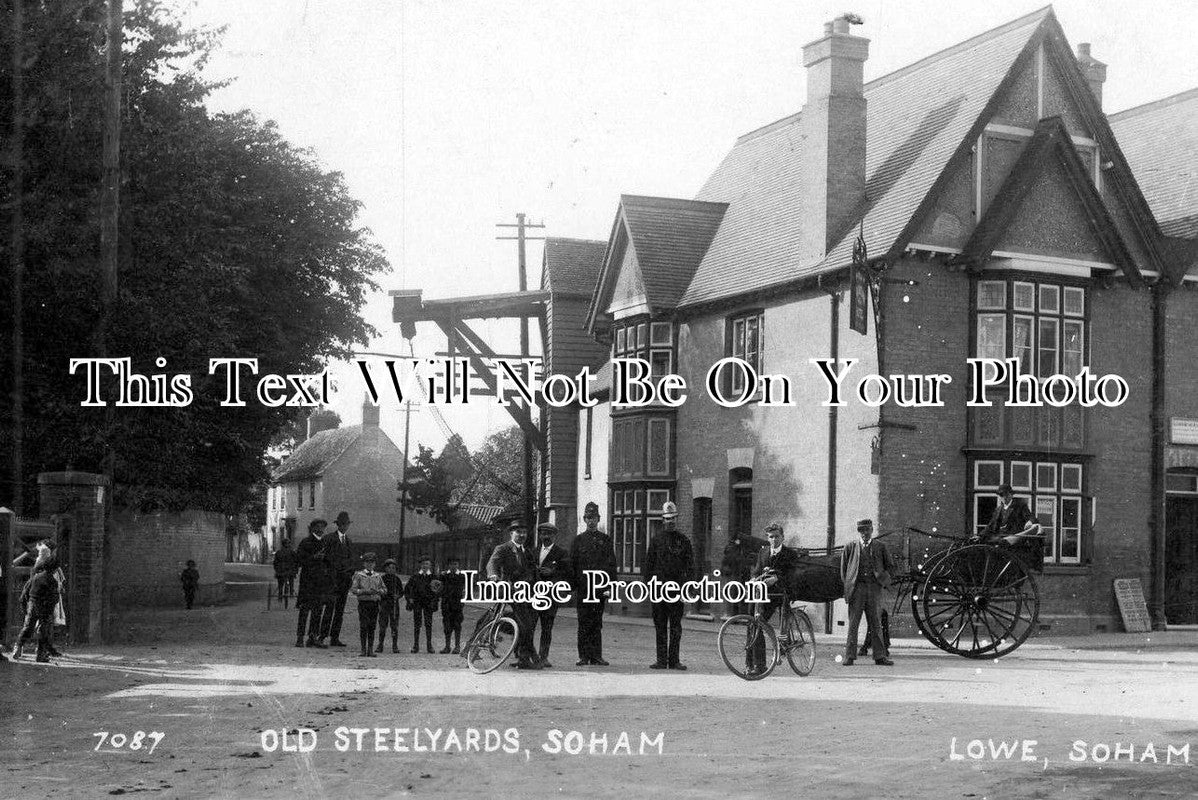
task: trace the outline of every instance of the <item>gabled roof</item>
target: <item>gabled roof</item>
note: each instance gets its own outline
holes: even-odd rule
[[[293,452],[272,474],[272,481],[276,484],[310,479],[320,477],[328,466],[337,460],[362,435],[362,425],[354,425],[319,432],[299,445]]]
[[[602,269],[607,243],[603,241],[556,237],[548,237],[545,241],[541,288],[554,293],[566,294],[591,295]]]
[[[668,310],[676,307],[712,240],[728,207],[728,203],[631,195],[622,195],[599,281],[588,317],[588,327],[593,326],[595,318],[604,313],[619,270],[622,249],[615,244],[626,236],[627,245],[634,253],[644,281],[647,301],[651,308]]]
[[[1048,172],[1051,159],[1055,159],[1063,168],[1065,176],[1085,211],[1085,218],[1092,234],[1109,257],[1133,282],[1139,283],[1140,274],[1116,223],[1112,218],[1071,141],[1070,135],[1060,117],[1051,117],[1041,120],[963,248],[960,260],[968,262],[987,258],[996,248],[998,242],[1024,204],[1034,184]]]
[[[863,226],[869,253],[878,257],[889,251],[903,232],[1022,54],[1043,36],[1043,24],[1053,16],[1047,6],[864,85],[867,119],[866,203]],[[726,201],[730,204],[722,225],[679,305],[698,304],[782,284],[849,263],[858,225],[821,261],[801,265],[794,261],[799,230],[798,199],[801,186],[799,113],[741,137],[699,193],[698,199]]]
[[[1170,236],[1198,239],[1198,88],[1110,115],[1109,121],[1133,173],[1163,233]]]

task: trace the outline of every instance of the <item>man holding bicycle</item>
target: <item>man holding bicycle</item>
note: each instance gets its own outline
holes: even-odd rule
[[[496,547],[487,564],[488,579],[497,582],[505,582],[512,585],[531,583],[534,579],[534,571],[525,546],[528,530],[520,521],[513,521],[509,526],[510,540]],[[541,666],[532,643],[536,615],[531,604],[514,602],[510,605],[518,627],[518,634],[516,646],[517,668],[539,670]]]
[[[799,555],[797,551],[784,545],[784,531],[781,524],[774,522],[764,529],[770,548],[760,550],[752,574],[753,579],[760,580],[770,587],[769,600],[762,609],[762,617],[767,623],[776,611],[788,598],[787,592],[792,583],[799,564]],[[748,654],[748,678],[752,678],[766,671],[766,656],[765,637],[757,636]]]

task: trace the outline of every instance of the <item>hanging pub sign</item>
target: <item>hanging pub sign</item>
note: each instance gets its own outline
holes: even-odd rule
[[[866,247],[863,236],[859,235],[854,245],[852,264],[850,271],[850,329],[865,336],[868,332],[869,286],[866,260],[867,256]]]

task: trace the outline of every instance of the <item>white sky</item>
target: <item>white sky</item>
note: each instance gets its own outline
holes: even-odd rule
[[[457,0],[183,0],[196,24],[228,26],[223,49],[211,62],[209,77],[235,79],[212,99],[216,110],[248,109],[276,121],[290,142],[312,148],[327,167],[343,172],[354,195],[363,203],[362,219],[386,249],[394,268],[364,312],[382,335],[373,349],[397,352],[402,342],[390,319],[389,288],[423,288],[426,298],[515,290],[515,242],[496,241],[496,222],[512,222],[518,210],[546,223],[548,235],[606,239],[621,192],[691,198],[738,135],[801,109],[806,88],[800,47],[821,35],[823,23],[850,9],[866,20],[855,32],[871,39],[867,81],[1043,6],[1042,0],[771,0],[649,0],[484,2]],[[1198,86],[1198,2],[1191,0],[1065,0],[1054,5],[1070,43],[1092,42],[1094,56],[1109,65],[1103,105],[1112,112]],[[507,415],[480,396],[465,409],[441,408],[449,422],[475,448],[487,432],[509,424]],[[357,377],[351,374],[335,406],[347,425],[360,421]],[[413,414],[413,439],[439,449],[445,440],[424,412]],[[418,356],[445,349],[443,337],[423,325],[415,343]],[[402,411],[384,404],[383,427],[402,443]],[[500,323],[481,324],[483,335],[505,336],[509,352],[515,341]],[[529,249],[530,285],[539,281],[540,247]]]

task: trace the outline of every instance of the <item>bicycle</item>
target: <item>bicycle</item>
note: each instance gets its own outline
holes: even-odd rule
[[[759,680],[769,676],[784,656],[794,672],[801,677],[812,673],[816,656],[814,629],[809,617],[803,610],[792,608],[788,594],[781,592],[781,635],[777,634],[772,626],[764,617],[763,604],[756,604],[754,613],[733,616],[724,622],[718,633],[717,646],[724,662],[732,673],[745,680]],[[762,647],[766,652],[764,667],[760,672],[751,670],[754,647]]]
[[[466,661],[467,667],[476,674],[486,674],[502,666],[514,651],[519,633],[519,626],[513,617],[505,614],[505,603],[495,603],[482,617],[476,627],[474,632],[461,651],[461,655]]]

